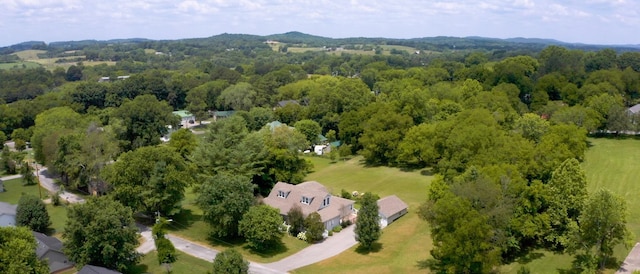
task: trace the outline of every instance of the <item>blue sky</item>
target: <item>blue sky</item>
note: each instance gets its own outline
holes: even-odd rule
[[[129,38],[172,39],[207,37],[223,33],[240,33],[264,35],[296,31],[317,35],[337,38],[346,37],[374,37],[407,38],[441,36],[479,36],[501,38],[521,37],[538,38],[550,38],[568,42],[600,44],[640,44],[640,0],[441,0],[437,1],[407,0],[380,1],[376,0],[104,0],[0,0],[0,47],[31,40],[50,42],[71,40]]]

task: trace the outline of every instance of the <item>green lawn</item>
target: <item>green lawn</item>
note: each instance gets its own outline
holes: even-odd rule
[[[335,194],[339,194],[341,190],[364,192],[369,191],[383,197],[387,195],[395,194],[409,205],[409,213],[384,229],[380,241],[379,250],[366,254],[359,253],[356,246],[344,252],[339,255],[310,266],[304,267],[295,271],[297,273],[413,273],[428,271],[418,267],[418,263],[429,258],[429,251],[432,244],[427,223],[419,219],[416,213],[418,206],[425,201],[428,186],[432,178],[427,171],[402,171],[396,168],[382,167],[364,167],[361,163],[362,158],[358,157],[344,162],[331,163],[328,159],[317,157],[308,157],[313,162],[315,171],[307,176],[307,180],[315,180],[326,186]]]
[[[169,228],[170,232],[179,236],[219,250],[224,250],[231,247],[236,247],[243,255],[247,259],[252,261],[265,263],[277,261],[299,251],[308,246],[307,243],[296,238],[288,235],[283,236],[281,245],[268,252],[260,253],[248,248],[245,242],[241,240],[234,240],[209,237],[210,230],[209,225],[202,220],[202,212],[194,203],[197,196],[190,188],[186,194],[182,213],[177,216],[174,216]]]
[[[172,273],[207,273],[207,271],[212,271],[213,267],[212,262],[207,261],[190,256],[187,254],[177,250],[178,259],[171,267]],[[167,273],[166,268],[158,264],[156,251],[152,251],[141,258],[140,263],[128,273],[133,274],[138,274],[145,273],[158,274]]]
[[[9,203],[13,204],[17,204],[20,198],[24,194],[29,194],[38,197],[40,194],[38,185],[23,186],[22,178],[17,179],[9,180],[4,182],[5,192],[0,193],[0,201]],[[49,194],[47,189],[41,188],[41,193],[44,200]]]

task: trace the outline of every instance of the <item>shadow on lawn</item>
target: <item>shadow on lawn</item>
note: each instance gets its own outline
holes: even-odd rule
[[[193,223],[201,220],[203,215],[195,215],[191,209],[183,209],[179,213],[171,217],[172,221],[169,226],[169,230],[176,231],[185,230],[192,226]]]
[[[124,273],[133,274],[139,274],[148,273],[148,269],[149,267],[145,264],[139,264],[132,267],[126,272]]]
[[[376,242],[372,244],[370,248],[366,248],[361,245],[358,246],[355,251],[360,254],[365,255],[369,254],[370,253],[376,253],[382,250],[382,244],[377,242]]]
[[[243,248],[251,253],[259,256],[262,258],[270,258],[275,256],[279,254],[287,252],[290,249],[280,240],[278,240],[275,244],[267,249],[261,250],[257,250],[249,247],[245,245]]]

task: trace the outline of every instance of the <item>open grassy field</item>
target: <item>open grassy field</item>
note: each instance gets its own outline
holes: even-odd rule
[[[22,51],[16,52],[13,54],[17,55],[20,59],[25,60],[32,60],[39,59],[38,54],[42,54],[47,52],[44,50],[24,50]]]
[[[325,185],[335,194],[339,194],[342,188],[348,191],[371,192],[377,194],[381,197],[395,194],[409,205],[409,213],[384,229],[380,241],[379,249],[367,254],[360,253],[356,246],[336,256],[316,264],[299,269],[293,272],[300,273],[415,273],[428,271],[418,267],[418,263],[429,258],[429,251],[432,245],[427,222],[419,219],[416,213],[418,206],[426,200],[427,189],[432,178],[427,171],[402,171],[396,168],[382,167],[366,167],[361,164],[362,157],[357,157],[345,162],[330,163],[328,159],[316,157],[308,157],[313,162],[315,171],[307,176],[307,180],[315,180]]]
[[[0,63],[0,70],[10,69],[17,68],[35,68],[40,66],[40,64],[34,62],[28,61],[26,62],[20,62],[4,63]]]

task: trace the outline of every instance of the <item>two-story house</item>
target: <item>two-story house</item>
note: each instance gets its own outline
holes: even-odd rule
[[[334,227],[339,225],[344,220],[351,218],[354,213],[353,207],[354,201],[336,196],[334,196],[320,183],[314,181],[310,181],[295,185],[279,182],[275,185],[271,191],[268,197],[264,198],[263,202],[272,207],[279,209],[281,214],[285,219],[288,212],[296,205],[300,207],[305,217],[314,212],[318,212],[324,225],[326,230],[330,230]]]

